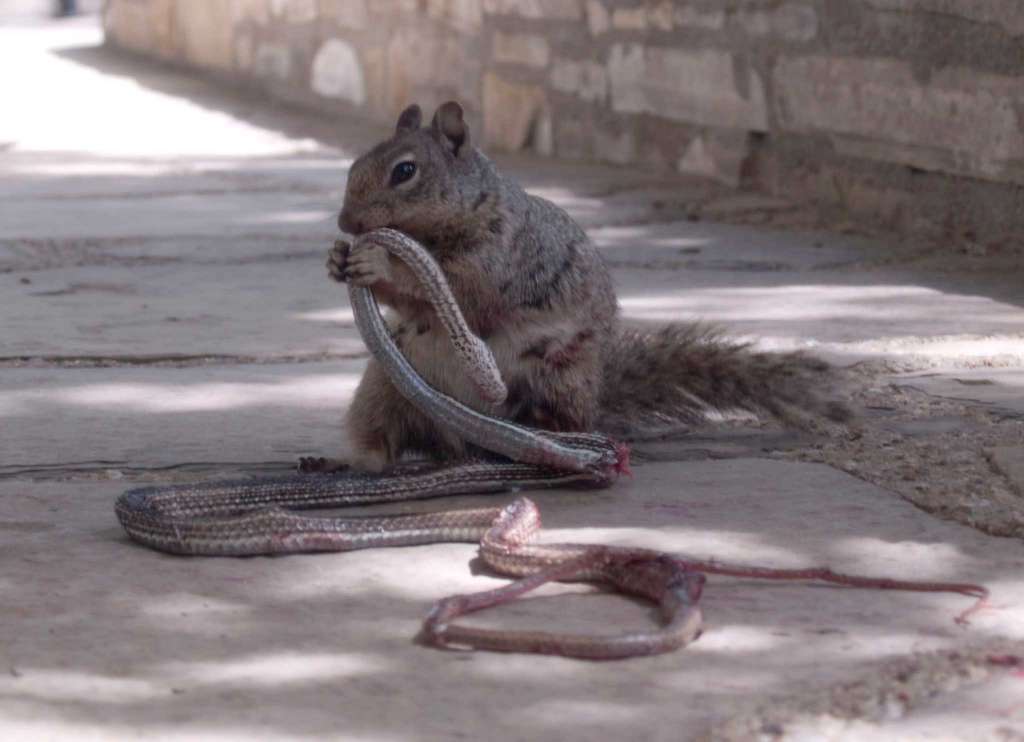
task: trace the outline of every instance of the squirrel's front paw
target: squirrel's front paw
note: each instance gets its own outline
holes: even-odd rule
[[[346,273],[351,246],[348,241],[339,239],[335,241],[333,247],[329,250],[327,262],[327,266],[329,277],[338,282],[345,282],[347,278]]]
[[[344,268],[344,279],[357,286],[371,287],[380,283],[389,283],[391,279],[391,272],[388,253],[383,247],[369,243],[361,243],[348,249],[347,261]]]

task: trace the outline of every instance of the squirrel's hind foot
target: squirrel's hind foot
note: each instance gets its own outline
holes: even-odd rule
[[[349,467],[349,463],[343,460],[323,457],[300,457],[297,466],[297,470],[302,473],[330,473],[340,471]]]

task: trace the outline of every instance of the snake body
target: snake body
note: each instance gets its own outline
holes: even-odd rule
[[[370,352],[381,362],[401,394],[425,414],[481,448],[508,457],[509,461],[468,461],[446,466],[401,465],[384,476],[354,472],[136,488],[123,493],[114,508],[129,537],[154,549],[177,554],[229,556],[347,550],[444,542],[479,542],[482,559],[497,572],[523,579],[492,592],[448,598],[437,604],[424,624],[424,638],[438,645],[460,645],[504,651],[528,651],[591,658],[615,658],[668,651],[689,642],[699,633],[700,613],[697,604],[704,578],[661,554],[646,550],[572,544],[537,545],[540,517],[534,502],[522,497],[505,507],[359,518],[304,515],[297,510],[401,501],[467,493],[489,493],[564,485],[607,487],[628,467],[628,450],[601,434],[536,431],[476,412],[430,387],[397,349],[370,289],[349,284],[349,295],[356,323]],[[491,631],[457,626],[451,621],[458,615],[509,600],[550,580],[595,580],[659,604],[663,625],[653,631],[607,636],[584,636],[538,632]],[[488,347],[469,330],[440,270],[427,251],[408,236],[392,230],[379,230],[361,237],[405,262],[417,277],[448,332],[468,374],[486,400],[496,403],[504,398],[505,388]]]
[[[539,544],[540,516],[534,502],[521,497],[504,507],[452,510],[421,514],[347,518],[302,514],[301,510],[393,502],[470,493],[492,493],[557,486],[608,487],[628,466],[628,450],[601,434],[536,431],[477,412],[431,388],[397,349],[370,289],[349,284],[350,299],[357,325],[369,350],[384,367],[398,390],[421,412],[481,448],[507,457],[508,461],[466,461],[448,465],[402,464],[383,476],[354,472],[134,488],[119,496],[114,509],[129,537],[154,549],[175,554],[229,556],[348,550],[445,542],[479,542],[481,558],[492,570],[518,579],[495,590],[446,598],[436,604],[423,624],[423,640],[439,646],[553,654],[592,659],[608,659],[663,653],[687,644],[700,633],[701,615],[698,604],[706,572],[764,579],[813,579],[855,587],[952,592],[973,596],[983,601],[988,591],[974,584],[909,582],[838,574],[826,568],[783,570],[688,560],[647,549],[577,544]],[[657,604],[660,625],[649,631],[597,636],[536,631],[518,632],[470,627],[453,623],[459,616],[511,600],[551,580],[592,580]],[[468,374],[486,401],[500,403],[506,391],[489,348],[469,330],[441,270],[424,248],[403,233],[385,229],[368,233],[357,240],[383,249],[407,264],[421,283]]]

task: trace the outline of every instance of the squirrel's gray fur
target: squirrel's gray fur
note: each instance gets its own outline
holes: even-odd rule
[[[371,287],[379,301],[393,308],[392,324],[398,345],[430,384],[471,407],[536,427],[557,430],[597,430],[623,435],[643,421],[693,421],[714,410],[737,408],[774,415],[789,423],[817,416],[843,418],[846,409],[813,391],[828,371],[826,364],[803,355],[755,353],[699,325],[672,325],[649,333],[620,327],[609,269],[582,229],[560,207],[528,193],[498,172],[493,163],[471,144],[460,105],[450,101],[439,108],[429,125],[421,128],[421,110],[413,104],[401,114],[394,134],[352,164],[339,223],[343,231],[355,235],[384,226],[403,231],[426,246],[441,265],[470,327],[492,348],[509,390],[508,400],[496,410],[484,402],[456,368],[448,340],[408,269],[377,247],[354,249],[340,240],[328,258],[331,277]],[[454,435],[441,430],[400,397],[377,363],[371,360],[347,415],[353,466],[379,471],[410,450],[444,458],[466,455],[466,445]],[[396,171],[408,176],[412,162],[414,174],[402,182]]]

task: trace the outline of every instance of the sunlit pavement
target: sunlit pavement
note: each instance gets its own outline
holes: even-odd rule
[[[640,447],[635,474],[607,492],[540,493],[537,498],[554,539],[639,544],[685,553],[782,566],[826,564],[842,570],[909,578],[984,582],[994,591],[991,605],[965,630],[951,620],[966,605],[963,597],[858,591],[713,578],[705,594],[706,632],[692,648],[668,656],[607,664],[432,650],[412,642],[433,599],[499,582],[471,572],[472,545],[246,560],[171,558],[134,546],[120,533],[111,504],[130,484],[283,470],[304,453],[331,454],[341,446],[340,421],[366,358],[342,289],[327,280],[323,264],[351,157],[384,132],[353,121],[332,122],[283,111],[190,78],[94,48],[102,39],[89,18],[63,22],[0,27],[0,304],[0,739],[218,738],[471,739],[687,739],[760,706],[863,677],[907,653],[989,646],[1005,653],[1024,637],[1024,563],[1019,539],[997,539],[921,512],[895,495],[829,466],[770,459],[779,437],[703,438]],[[536,191],[564,205],[583,223],[614,267],[624,311],[632,320],[714,319],[769,348],[809,348],[845,365],[864,362],[904,370],[936,397],[969,399],[1024,415],[1024,283],[1011,276],[880,266],[885,244],[854,237],[691,221],[679,204],[702,199],[732,213],[752,198],[630,170],[518,159],[506,166]],[[987,666],[982,662],[956,681],[938,676],[933,703],[881,699],[879,718],[795,728],[794,734],[925,736],[969,738],[1024,732],[1023,677]],[[488,618],[511,626],[640,627],[650,618],[644,606],[558,587]]]

